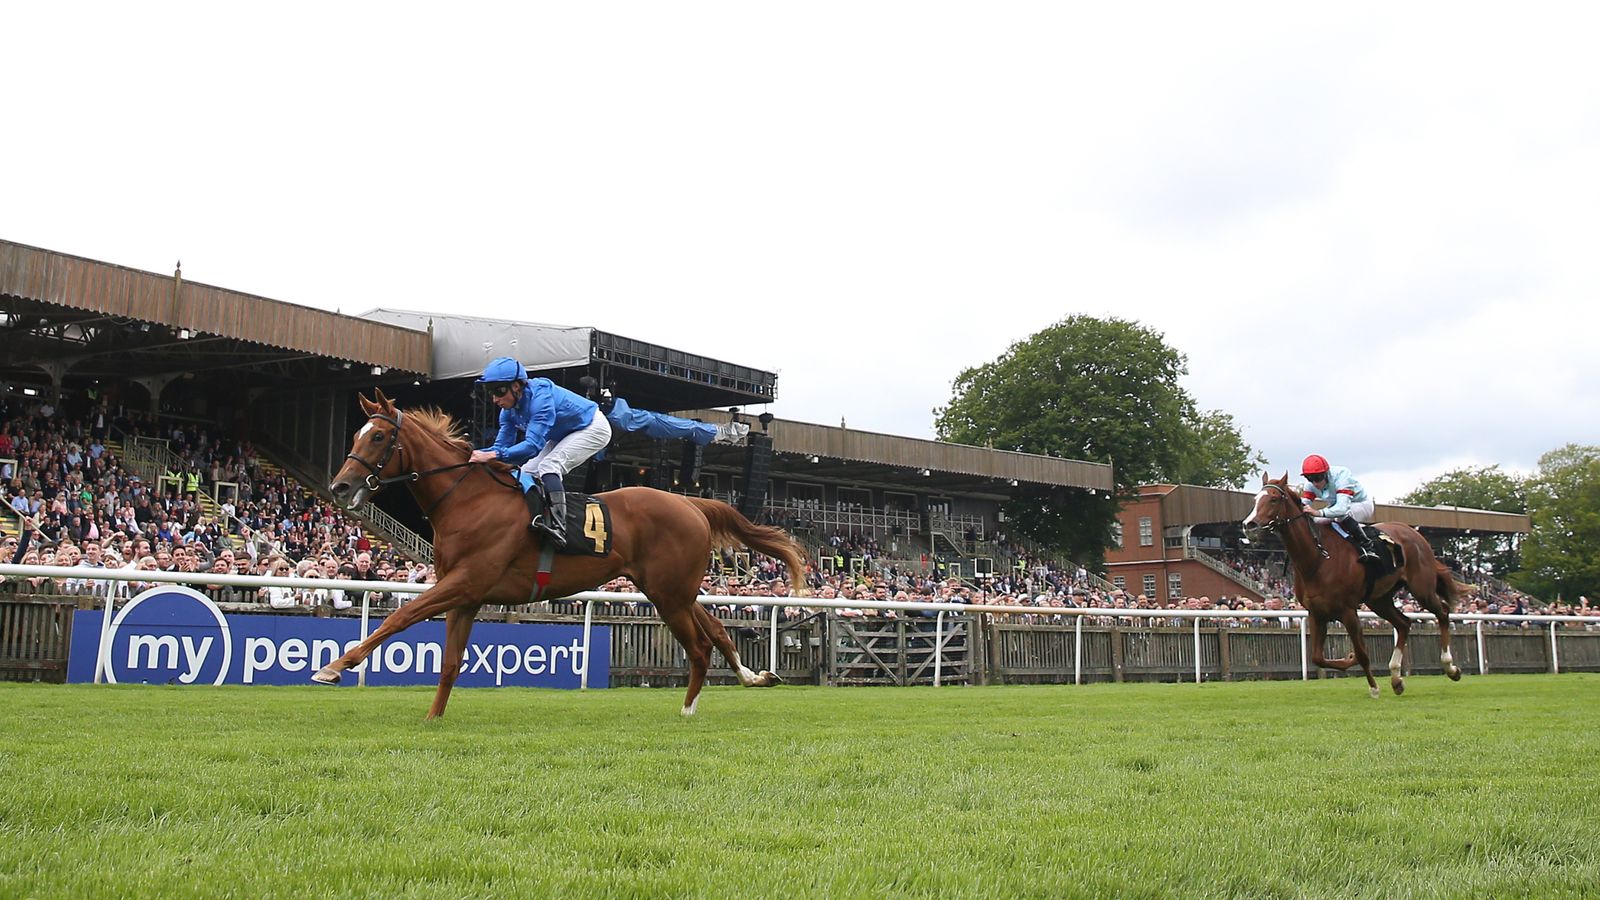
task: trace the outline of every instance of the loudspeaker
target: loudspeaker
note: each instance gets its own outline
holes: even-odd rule
[[[647,486],[660,490],[671,489],[671,456],[670,451],[665,441],[658,440],[653,443],[652,463],[648,469],[647,480]]]
[[[704,456],[704,448],[692,441],[685,441],[680,463],[679,474],[680,487],[684,489],[690,489],[699,478]]]
[[[740,499],[739,510],[746,518],[754,521],[764,508],[770,485],[770,473],[773,443],[770,434],[752,433],[747,437],[747,455],[744,470],[744,492]]]

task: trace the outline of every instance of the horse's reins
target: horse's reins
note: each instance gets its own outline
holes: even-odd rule
[[[1299,518],[1316,518],[1312,512],[1302,507],[1298,512],[1292,515],[1282,516],[1262,525],[1261,529],[1267,532],[1282,529],[1286,532],[1288,525]],[[1264,488],[1275,492],[1291,505],[1296,499],[1289,495],[1286,488],[1274,483],[1267,483]],[[1311,535],[1322,559],[1328,559],[1329,555],[1322,543],[1316,527],[1309,527]]]
[[[369,471],[363,482],[370,492],[375,494],[387,485],[400,482],[415,482],[430,476],[457,469],[467,469],[431,504],[423,510],[423,516],[426,520],[470,473],[472,466],[484,465],[470,461],[423,470],[408,472],[395,476],[382,477],[382,473],[395,453],[400,452],[402,468],[404,461],[404,450],[400,443],[401,423],[404,413],[397,409],[394,417],[379,413],[369,415],[369,420],[374,419],[389,423],[393,428],[393,439],[387,444],[381,457],[375,465],[364,458],[353,453],[347,453],[346,459],[356,461]],[[485,466],[484,471],[499,484],[506,485],[494,472]]]

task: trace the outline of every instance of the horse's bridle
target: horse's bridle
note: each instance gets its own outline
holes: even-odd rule
[[[471,471],[470,467],[480,465],[470,461],[438,467],[424,471],[413,470],[393,476],[383,477],[383,472],[396,452],[402,456],[400,462],[403,468],[404,450],[400,442],[402,411],[397,409],[393,417],[380,413],[370,414],[367,420],[379,420],[392,426],[394,435],[375,464],[354,453],[348,453],[345,458],[359,463],[369,471],[362,482],[371,494],[376,494],[389,484],[400,482],[415,482],[425,477],[457,469],[467,469],[433,503],[423,510],[425,520],[455,489]],[[490,469],[484,468],[497,481],[501,481]]]
[[[387,423],[393,427],[392,438],[385,447],[376,465],[353,452],[346,454],[346,459],[359,463],[369,471],[362,481],[369,491],[375,494],[388,484],[405,480],[416,480],[421,477],[419,473],[409,473],[383,479],[382,474],[394,453],[400,449],[400,437],[402,412],[397,409],[394,417],[379,413],[369,415],[368,421],[376,419]]]
[[[1301,505],[1298,512],[1290,515],[1282,515],[1258,526],[1261,531],[1268,533],[1287,529],[1288,525],[1300,518],[1315,518],[1315,514]],[[1271,491],[1277,494],[1287,503],[1292,506],[1296,504],[1296,500],[1284,486],[1269,482],[1264,485],[1264,491]],[[1321,556],[1327,558],[1328,554],[1321,541],[1317,529],[1313,526],[1309,530]]]

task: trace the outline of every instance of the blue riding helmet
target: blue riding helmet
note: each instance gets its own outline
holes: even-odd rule
[[[515,359],[508,357],[499,357],[489,362],[486,366],[481,377],[477,379],[477,383],[504,383],[518,381],[527,381],[527,376],[524,367]]]

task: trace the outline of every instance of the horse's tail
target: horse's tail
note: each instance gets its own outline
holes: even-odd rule
[[[784,562],[791,587],[797,594],[802,588],[804,573],[803,556],[799,546],[787,532],[779,528],[754,524],[731,506],[721,501],[691,497],[687,499],[705,516],[711,529],[714,548],[737,546],[746,546]]]
[[[1477,585],[1460,582],[1456,580],[1454,570],[1444,562],[1436,560],[1434,564],[1437,576],[1437,592],[1446,602],[1448,609],[1453,609],[1458,602],[1465,598],[1476,594],[1479,590]]]

